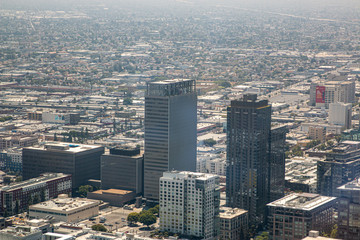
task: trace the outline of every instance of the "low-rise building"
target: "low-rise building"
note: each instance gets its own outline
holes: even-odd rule
[[[317,194],[303,193],[296,193],[284,197],[271,203],[267,204],[269,214],[268,219],[268,226],[270,234],[270,239],[288,239],[299,240],[307,236],[307,235],[310,230],[317,230],[321,232],[330,232],[333,225],[333,221],[334,207],[336,203],[336,198],[334,197],[321,196]]]
[[[220,239],[223,240],[230,240],[247,239],[248,231],[248,212],[245,210],[237,208],[221,207],[220,208]]]
[[[18,226],[14,227],[8,227],[4,229],[0,230],[0,239],[3,240],[42,240],[42,232],[38,228],[27,226]]]
[[[3,215],[6,211],[8,215],[9,214],[16,214],[27,208],[31,203],[38,202],[51,199],[56,197],[60,194],[71,194],[72,184],[72,180],[71,175],[60,173],[47,173],[42,175],[39,177],[30,179],[22,182],[14,183],[10,185],[0,188],[0,211]]]
[[[101,201],[81,198],[68,198],[67,195],[60,195],[58,198],[47,201],[33,205],[29,206],[29,218],[46,218],[52,217],[52,219],[56,221],[73,222],[77,222],[99,214],[99,206],[101,203]]]
[[[126,203],[130,201],[135,199],[136,195],[136,193],[132,191],[123,190],[119,189],[109,189],[107,190],[100,190],[88,193],[87,196],[90,199],[103,200],[101,201],[107,202],[111,205],[113,206],[117,206],[121,207],[122,206]]]

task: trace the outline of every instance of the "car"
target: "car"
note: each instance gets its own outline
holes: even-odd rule
[[[89,218],[90,221],[95,221],[97,219],[94,217]]]
[[[115,222],[115,224],[119,224],[119,222]]]

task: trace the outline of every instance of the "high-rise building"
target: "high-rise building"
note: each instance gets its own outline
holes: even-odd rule
[[[271,128],[270,148],[271,146],[270,153],[270,160],[269,171],[270,169],[269,177],[270,175],[269,188],[270,191],[269,196],[269,201],[271,202],[281,198],[284,196],[285,180],[285,150],[286,146],[285,142],[286,138],[286,133],[288,133],[288,128],[285,126],[275,126]]]
[[[101,156],[101,189],[119,189],[132,191],[138,194],[143,193],[143,155],[139,148],[117,149],[112,148],[110,152],[105,154]]]
[[[271,115],[271,107],[266,100],[258,100],[256,95],[249,94],[244,96],[241,100],[232,101],[230,106],[227,110],[227,166],[226,189],[226,196],[227,206],[231,207],[244,209],[249,211],[249,222],[259,224],[265,222],[265,215],[266,205],[269,200],[269,170]]]
[[[346,103],[348,104],[337,102],[339,103],[331,103],[329,109],[329,123],[333,124],[338,125],[344,126],[345,129],[348,129],[352,127],[352,122],[351,124],[352,116],[352,104],[350,103]]]
[[[360,239],[360,180],[357,179],[338,188],[340,192],[340,197],[338,207],[338,237],[342,239],[351,240],[356,240]]]
[[[197,108],[197,97],[194,80],[178,80],[167,80],[148,83],[145,99],[145,141],[144,164],[144,195],[147,199],[158,200],[159,196],[159,180],[163,173],[168,170],[191,171],[196,171]]]
[[[360,178],[360,142],[350,141],[342,141],[339,145],[335,146],[332,150],[326,153],[326,158],[323,160],[319,160],[317,164],[317,190],[319,194],[327,196],[331,196],[340,197],[340,192],[337,188],[343,185],[356,178]]]
[[[100,179],[100,158],[104,151],[104,147],[95,145],[75,144],[57,142],[49,143],[42,146],[34,147],[28,147],[23,149],[23,179],[25,180],[36,177],[43,173],[50,172],[72,174],[73,188],[86,184],[89,179]]]
[[[160,230],[165,231],[183,234],[185,235],[199,237],[206,240],[218,239],[220,230],[219,221],[220,192],[219,181],[219,176],[202,173],[171,171],[173,172],[164,172],[160,180]]]
[[[51,199],[56,197],[60,194],[71,194],[72,186],[72,182],[71,175],[60,173],[46,173],[39,177],[30,179],[22,182],[16,183],[6,186],[0,188],[0,211],[2,215],[6,212],[9,214],[16,214],[21,212],[25,210],[30,204]]]
[[[303,193],[298,193],[294,194],[288,195],[267,205],[269,210],[268,225],[270,235],[270,239],[274,240],[281,239],[287,239],[300,240],[307,236],[308,232],[311,230],[317,230],[321,232],[329,233],[333,226],[333,221],[334,209],[336,205],[336,198],[334,197],[321,196],[317,194]]]

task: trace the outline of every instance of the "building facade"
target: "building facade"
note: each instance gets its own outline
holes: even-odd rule
[[[286,138],[286,133],[288,133],[288,128],[285,126],[275,126],[271,128],[270,147],[270,164],[269,168],[270,172],[269,174],[270,178],[269,185],[269,201],[271,202],[281,198],[284,196],[285,180],[285,150],[286,146],[285,142]]]
[[[220,208],[220,240],[235,240],[244,239],[242,240],[248,239],[248,212],[242,209],[235,208],[221,207]]]
[[[311,106],[324,107],[328,108],[331,103],[343,102],[341,103],[355,103],[355,81],[351,81],[345,77],[338,77],[332,78],[326,81],[313,82],[310,87],[310,101],[309,103]]]
[[[265,211],[269,196],[269,163],[271,116],[271,107],[266,100],[257,100],[257,95],[245,95],[241,100],[231,102],[231,106],[227,110],[227,161],[226,194],[226,200],[227,206],[234,208],[241,208],[249,211],[249,221],[253,223],[260,224],[265,221]]]
[[[100,160],[101,156],[104,152],[104,147],[95,145],[75,144],[57,142],[45,144],[44,146],[23,148],[23,179],[25,180],[36,177],[45,172],[60,172],[72,175],[73,188],[86,184],[89,179],[100,179]]]
[[[163,173],[168,170],[191,171],[196,171],[197,107],[197,98],[194,80],[178,80],[168,80],[148,83],[145,99],[145,141],[144,164],[144,195],[147,199],[158,200],[159,196],[159,180]]]
[[[333,196],[337,197],[340,196],[340,192],[337,188],[343,185],[356,178],[360,178],[360,142],[350,141],[343,141],[329,152],[326,153],[326,158],[318,161],[317,164],[317,190],[319,194],[327,196]]]
[[[110,149],[110,153],[101,156],[101,189],[108,189],[112,188],[132,191],[138,194],[143,193],[143,155],[140,151],[140,149]]]
[[[344,104],[346,103],[337,102],[339,103],[331,103],[329,106],[329,123],[331,124],[343,126],[346,129],[350,129],[352,126],[351,119],[352,121],[352,104],[350,103]]]
[[[186,171],[180,172],[173,171],[163,173],[163,177],[160,178],[160,230],[192,236],[199,237],[203,239],[218,239],[220,229],[219,222],[219,214],[220,196],[219,177],[215,175],[201,173],[187,172]]]
[[[360,239],[360,180],[357,179],[344,185],[338,188],[340,192],[340,197],[338,207],[338,236],[340,239],[351,240],[356,240]]]
[[[101,203],[101,201],[81,198],[69,198],[65,195],[64,195],[54,199],[29,206],[29,218],[34,219],[38,219],[47,217],[51,217],[57,221],[63,221],[68,223],[77,222],[95,216],[99,215],[99,206]]]
[[[71,175],[60,173],[47,173],[39,177],[27,180],[22,182],[16,183],[0,188],[0,211],[2,215],[10,215],[19,213],[25,210],[29,205],[33,203],[51,199],[56,197],[60,194],[71,194],[72,186],[72,180]]]
[[[334,197],[321,196],[317,194],[303,193],[297,193],[295,194],[288,195],[267,205],[269,213],[268,220],[268,226],[270,239],[275,240],[283,240],[285,239],[300,240],[307,236],[310,230],[316,230],[321,232],[330,233],[334,223],[333,219],[334,211],[336,204],[336,198]]]

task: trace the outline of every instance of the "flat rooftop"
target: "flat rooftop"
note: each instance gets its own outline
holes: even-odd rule
[[[231,219],[247,213],[249,211],[243,210],[245,209],[236,208],[224,207],[220,207],[220,218],[227,219]]]
[[[267,206],[274,207],[278,207],[294,209],[309,211],[321,206],[324,204],[331,202],[336,199],[336,197],[332,197],[322,196],[318,194],[306,193],[296,193],[284,197],[271,203],[267,204]]]
[[[109,194],[120,195],[124,195],[132,193],[132,191],[117,189],[109,189],[107,190],[100,190],[92,192],[92,193],[97,194]]]
[[[360,179],[355,179],[355,180],[339,187],[337,188],[340,190],[345,190],[360,191]]]
[[[70,212],[86,206],[94,205],[98,204],[99,206],[100,202],[99,200],[95,200],[80,198],[58,198],[43,202],[30,206],[30,210],[34,209],[35,210],[42,210],[58,212]]]
[[[173,79],[169,80],[162,80],[148,83],[151,84],[172,84],[182,82],[194,81],[195,80],[187,79]]]
[[[83,152],[89,150],[97,149],[98,148],[102,148],[102,146],[96,145],[79,144],[75,143],[55,142],[49,142],[44,145],[38,146],[26,147],[26,149],[30,149],[48,151],[58,151],[72,153],[76,153]]]

